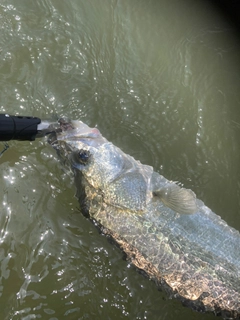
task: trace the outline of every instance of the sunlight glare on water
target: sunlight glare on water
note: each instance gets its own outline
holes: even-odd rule
[[[110,1],[55,1],[3,0],[0,5],[0,82],[1,86],[0,113],[38,116],[42,119],[55,119],[62,116],[81,120],[92,127],[97,126],[104,136],[136,159],[151,166],[170,180],[179,181],[192,190],[215,212],[236,229],[240,231],[239,139],[240,135],[239,88],[239,43],[231,28],[208,2],[188,1]],[[215,319],[213,315],[196,313],[158,291],[154,284],[138,272],[124,259],[120,250],[110,243],[80,212],[72,176],[64,170],[55,153],[44,140],[31,142],[9,142],[10,147],[0,159],[0,319],[7,319],[149,319]]]

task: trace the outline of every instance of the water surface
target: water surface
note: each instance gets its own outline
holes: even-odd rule
[[[240,155],[239,42],[231,26],[208,3],[193,1],[121,1],[101,0],[61,2],[56,0],[28,1],[1,1],[0,10],[0,113],[38,116],[43,119],[54,119],[58,116],[66,116],[84,121],[91,126],[97,126],[106,138],[144,163],[151,165],[166,178],[182,182],[187,188],[191,188],[204,203],[235,228],[240,230],[240,172],[239,165]],[[0,159],[0,319],[145,319],[215,319],[213,315],[199,314],[181,306],[179,302],[169,298],[125,261],[119,249],[110,244],[80,212],[71,175],[64,171],[54,152],[44,140],[33,142],[10,142],[10,148]]]

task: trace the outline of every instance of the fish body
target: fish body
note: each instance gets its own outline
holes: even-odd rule
[[[225,318],[240,319],[240,233],[225,222],[198,199],[192,191],[181,187],[176,183],[168,180],[153,170],[151,166],[142,164],[105,139],[97,128],[91,128],[80,121],[72,121],[60,120],[61,130],[52,137],[50,142],[64,160],[74,172],[77,194],[83,213],[97,223],[103,233],[110,237],[117,243],[136,267],[142,270],[171,296],[179,299],[186,305],[198,311],[205,312],[210,311]]]

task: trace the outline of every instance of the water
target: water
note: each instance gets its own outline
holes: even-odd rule
[[[64,115],[81,120],[92,126],[97,125],[105,137],[144,163],[151,165],[169,179],[180,181],[232,226],[240,231],[240,173],[239,164],[240,156],[239,43],[232,29],[213,8],[205,3],[185,1],[119,1],[101,0],[62,2],[58,1],[2,0],[0,7],[0,113],[38,116],[44,120]],[[7,319],[164,319],[216,319],[213,315],[195,313],[156,289],[155,285],[136,271],[123,257],[119,249],[108,242],[80,212],[71,175],[63,171],[54,152],[44,140],[33,142],[10,142],[10,148],[0,159],[0,319]]]

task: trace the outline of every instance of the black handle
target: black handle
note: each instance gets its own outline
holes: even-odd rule
[[[38,131],[38,124],[40,124],[42,120],[36,117],[31,117],[13,116],[6,114],[0,114],[0,141],[19,140],[28,140],[32,141],[35,140],[35,137]]]

